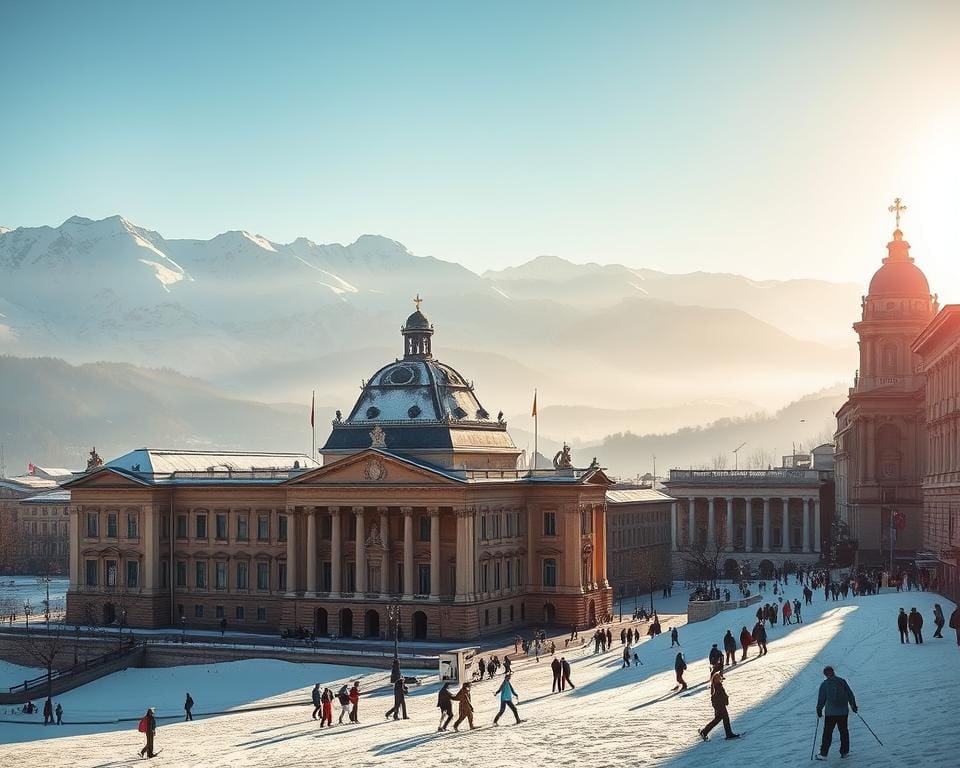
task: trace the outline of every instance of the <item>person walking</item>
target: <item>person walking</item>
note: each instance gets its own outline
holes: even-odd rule
[[[900,640],[901,644],[909,644],[908,623],[908,617],[904,608],[900,608],[897,620],[898,629],[900,634]]]
[[[351,723],[352,721],[350,695],[348,690],[348,686],[345,683],[338,692],[337,697],[341,710],[338,720],[338,724],[343,724],[343,717],[346,715]]]
[[[913,635],[916,644],[922,644],[923,642],[922,632],[923,620],[922,614],[919,613],[915,607],[913,607],[908,617],[908,625],[910,630]]]
[[[460,723],[466,719],[471,730],[476,728],[473,723],[473,715],[474,711],[471,700],[471,683],[465,682],[457,693],[451,698],[459,702],[458,709],[458,718],[454,724],[454,730],[458,732]]]
[[[675,665],[674,665],[677,684],[672,690],[677,691],[677,690],[682,691],[687,689],[687,685],[683,678],[683,672],[687,669],[687,665],[684,659],[682,652],[678,652],[675,659]]]
[[[325,688],[321,697],[321,712],[320,727],[322,728],[326,722],[327,727],[332,727],[332,719],[334,694],[329,688]]]
[[[571,669],[570,663],[563,657],[561,657],[561,667],[562,671],[561,690],[564,690],[567,685],[571,689],[575,689],[576,687],[572,682],[570,677]]]
[[[48,696],[44,704],[43,708],[44,726],[54,724],[53,711],[53,706],[52,699]]]
[[[710,692],[712,705],[714,710],[714,719],[698,732],[702,740],[707,741],[711,730],[718,724],[722,722],[724,727],[726,739],[738,739],[740,735],[732,731],[727,707],[729,703],[729,698],[723,686],[723,674],[719,670],[712,674]]]
[[[792,617],[792,609],[791,602],[788,600],[784,602],[782,609],[783,625],[792,624],[791,615]]]
[[[57,703],[55,708],[56,722],[57,725],[62,725],[62,721],[63,709],[60,703]]]
[[[740,635],[740,643],[742,647],[741,661],[744,661],[747,657],[748,648],[754,639],[745,626],[743,626]]]
[[[551,663],[551,667],[553,675],[553,680],[551,692],[561,692],[562,688],[562,665],[560,659],[554,657]],[[509,670],[505,670],[505,674],[509,674]]]
[[[675,646],[679,646],[680,645],[678,637],[678,631],[675,626],[671,631],[671,648]]]
[[[437,706],[441,711],[440,721],[437,732],[446,731],[449,724],[453,718],[453,710],[452,706],[453,696],[449,690],[450,682],[445,682],[441,688],[438,694]]]
[[[767,637],[765,625],[762,621],[758,621],[753,630],[753,641],[757,644],[759,651],[758,656],[763,656],[767,654]]]
[[[517,709],[513,701],[514,697],[519,700],[518,694],[512,684],[512,676],[506,673],[500,686],[493,696],[500,695],[500,708],[493,721],[493,725],[498,725],[499,718],[503,715],[504,711],[509,707],[515,717],[517,725],[521,722]]]
[[[630,666],[631,647],[629,644],[624,647],[622,654],[623,660],[622,668],[626,668]]]
[[[826,714],[820,750],[815,759],[823,761],[827,759],[832,740],[832,734],[835,727],[840,731],[840,758],[845,758],[850,749],[850,743],[848,725],[848,713],[850,708],[855,714],[858,710],[854,694],[845,680],[835,675],[833,666],[826,666],[823,671],[825,679],[820,685],[816,710],[818,718]]]
[[[725,655],[725,665],[736,665],[736,652],[737,646],[736,639],[732,636],[732,631],[728,629],[723,639]]]
[[[359,687],[359,680],[356,680],[349,692],[349,700],[351,705],[350,718],[351,722],[355,723],[359,723],[358,714],[360,692]]]
[[[957,606],[951,614],[949,622],[949,626],[956,631],[957,641],[957,645],[960,646],[960,606]]]
[[[711,670],[711,675],[715,672],[723,669],[723,655],[716,644],[713,644],[708,656],[708,659]]]
[[[391,684],[395,683],[397,680],[402,678],[402,674],[400,668],[399,659],[395,656],[392,662],[391,667],[391,671],[390,680]]]
[[[946,623],[941,606],[939,603],[934,605],[934,621],[936,628],[933,638],[943,638],[942,630]]]
[[[385,716],[388,720],[392,714],[394,721],[399,720],[398,716],[402,710],[402,719],[409,719],[406,708],[405,697],[408,691],[401,676],[394,683],[394,706],[386,712]]]
[[[191,696],[187,691],[184,705],[185,715],[185,721],[193,721],[192,710],[194,705],[194,701]]]
[[[313,707],[312,716],[311,714],[312,719],[316,720],[318,714],[321,710],[321,697],[320,684],[316,683],[314,688],[312,689],[311,696]]]
[[[139,753],[141,757],[151,758],[155,757],[154,746],[154,742],[156,727],[155,711],[153,707],[149,707],[145,715],[140,721],[138,728],[140,732],[145,734],[146,742],[144,746]]]

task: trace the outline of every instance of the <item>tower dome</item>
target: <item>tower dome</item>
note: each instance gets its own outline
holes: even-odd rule
[[[909,254],[910,244],[904,240],[902,231],[898,227],[893,234],[893,240],[887,244],[888,256],[883,259],[883,264],[870,281],[869,295],[877,297],[891,297],[928,298],[930,294],[929,284],[923,272],[914,264],[914,260]]]

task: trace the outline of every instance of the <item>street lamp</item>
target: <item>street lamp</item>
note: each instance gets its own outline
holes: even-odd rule
[[[651,574],[649,577],[650,587],[650,612],[652,617],[654,611],[654,594],[653,596],[654,588],[654,578]]]
[[[183,645],[185,642],[185,615],[181,614],[180,618],[181,632],[181,641]]]
[[[394,643],[394,658],[399,659],[399,649],[398,645],[399,639],[400,611],[399,599],[387,607],[387,612],[388,622],[392,627]]]
[[[624,594],[624,585],[621,583],[619,586],[619,620],[622,621],[622,602]]]

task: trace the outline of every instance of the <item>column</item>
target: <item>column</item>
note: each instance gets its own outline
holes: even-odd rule
[[[355,594],[364,595],[367,591],[367,573],[364,516],[364,507],[360,506],[354,506],[352,510],[355,516],[355,543],[356,547],[355,554]]]
[[[803,535],[803,552],[808,554],[811,550],[810,543],[811,526],[810,528],[810,518],[813,513],[813,497],[803,499]]]
[[[671,504],[671,545],[672,551],[678,551],[678,515],[677,502],[674,500]]]
[[[715,518],[714,510],[715,500],[712,496],[708,498],[707,539],[707,544],[711,549],[716,546],[717,541],[716,537]]]
[[[790,542],[789,535],[790,531],[789,520],[789,498],[784,498],[782,501],[782,542],[781,551],[788,554],[790,551]]]
[[[753,497],[745,497],[745,551],[750,553],[753,549],[753,531],[752,508]]]
[[[82,580],[83,567],[80,561],[80,518],[82,514],[81,507],[70,507],[69,516],[70,584],[70,589],[77,590],[84,586]],[[175,575],[173,571],[174,567],[171,563],[171,571],[169,575],[171,584],[175,583]],[[171,541],[169,547],[173,548],[175,542]],[[176,514],[172,508],[170,514]]]
[[[402,507],[401,510],[404,520],[404,570],[403,599],[412,601],[414,593],[414,550],[413,527],[413,507]]]
[[[331,516],[331,598],[339,598],[342,590],[342,542],[340,508],[331,506],[328,510]]]
[[[814,539],[813,548],[815,552],[821,552],[821,514],[819,497],[815,497],[813,501],[814,503]]]
[[[297,549],[298,545],[297,536],[297,517],[295,513],[296,508],[290,505],[287,509],[287,594],[296,594],[298,584],[297,575]]]
[[[430,548],[431,559],[430,580],[430,595],[431,599],[438,600],[440,596],[440,579],[441,575],[440,556],[440,515],[438,507],[428,507],[427,510],[430,516],[431,524],[430,533],[431,531]]]
[[[695,522],[695,497],[690,497],[687,499],[688,509],[688,546],[694,546],[696,542]]]
[[[730,552],[734,550],[735,541],[734,522],[734,501],[733,497],[726,497],[726,551]]]
[[[306,559],[307,585],[307,596],[316,596],[317,590],[317,563],[316,516],[314,508],[308,508],[307,513],[307,536]]]
[[[763,497],[763,531],[762,552],[770,552],[770,534],[771,530],[770,517],[770,497]]]
[[[392,573],[391,572],[392,565],[390,553],[389,524],[388,507],[382,506],[376,508],[380,515],[380,534],[384,549],[383,558],[381,568],[381,575],[380,594],[382,598],[387,598],[391,593],[390,586]]]

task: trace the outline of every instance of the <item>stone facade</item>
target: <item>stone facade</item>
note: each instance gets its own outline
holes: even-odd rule
[[[659,589],[672,580],[671,545],[671,513],[674,499],[665,493],[649,488],[614,486],[606,494],[607,507],[608,577],[616,596],[633,597]]]

